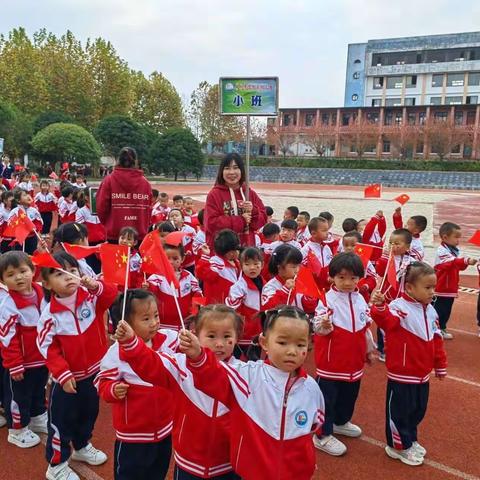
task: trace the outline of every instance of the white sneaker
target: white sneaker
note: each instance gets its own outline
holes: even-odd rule
[[[453,339],[453,335],[445,329],[443,329],[442,331],[441,329],[441,334],[444,340],[448,340]]]
[[[39,444],[41,440],[39,436],[35,433],[31,431],[28,427],[25,427],[21,429],[9,429],[7,441],[21,448],[28,448],[33,447]]]
[[[101,465],[107,461],[107,455],[102,451],[97,449],[90,443],[83,448],[79,450],[74,450],[71,459],[84,462],[90,465]]]
[[[361,428],[354,424],[350,422],[348,422],[343,425],[333,425],[333,432],[336,434],[343,435],[349,437],[353,437],[353,438],[361,436],[362,432]]]
[[[6,425],[7,422],[4,416],[2,415],[0,415],[0,428]]]
[[[412,443],[412,446],[416,452],[419,456],[423,457],[427,454],[427,450],[421,445],[417,442],[416,441]]]
[[[340,456],[346,453],[347,449],[346,445],[340,441],[332,435],[321,437],[314,435],[313,438],[314,447],[333,456]]]
[[[378,358],[378,360],[384,363],[385,363],[385,354],[383,353],[379,353]]]
[[[48,430],[47,426],[48,418],[47,412],[44,412],[44,413],[35,417],[31,417],[29,425],[30,430],[36,433],[43,433],[48,434]]]
[[[400,460],[403,463],[412,466],[418,466],[423,464],[423,457],[419,456],[415,450],[413,446],[408,449],[402,450],[395,449],[386,445],[385,449],[386,453],[391,458]]]
[[[55,466],[49,465],[46,473],[46,480],[80,480],[79,476],[71,469],[67,462],[62,463]]]

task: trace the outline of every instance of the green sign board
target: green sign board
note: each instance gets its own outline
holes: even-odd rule
[[[97,195],[99,188],[100,187],[90,187],[89,192],[90,209],[92,214],[96,215],[97,213],[96,195]]]
[[[278,109],[278,77],[247,78],[231,77],[221,77],[219,83],[219,88],[220,114],[225,115],[264,116],[272,116],[277,115]]]

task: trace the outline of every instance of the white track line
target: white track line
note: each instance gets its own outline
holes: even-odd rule
[[[100,476],[96,473],[90,468],[86,465],[82,463],[74,461],[69,461],[69,466],[77,473],[86,480],[104,480],[104,478]],[[41,442],[44,446],[46,445],[47,435],[41,433]]]
[[[446,378],[452,380],[463,383],[473,386],[478,387],[480,387],[480,383],[454,376],[450,375],[447,374]]]
[[[480,480],[480,477],[466,473],[438,462],[432,460],[426,459],[423,463],[433,468],[456,477],[460,478],[464,480]],[[381,448],[385,448],[386,444],[371,437],[363,435],[358,439],[370,444]]]
[[[477,337],[478,335],[478,333],[473,332],[455,328],[448,327],[448,330],[451,331],[459,333],[468,335]]]

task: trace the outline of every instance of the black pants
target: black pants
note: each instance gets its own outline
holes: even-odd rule
[[[196,476],[190,473],[183,470],[176,465],[175,466],[173,480],[203,480],[203,477]],[[234,471],[228,473],[213,477],[216,480],[242,480]]]
[[[480,291],[477,300],[477,316],[476,314],[477,320],[477,324],[480,328]]]
[[[439,321],[440,329],[445,330],[447,327],[447,323],[450,317],[453,305],[455,298],[453,297],[438,297],[434,300],[433,305],[439,317]]]
[[[166,476],[168,472],[172,448],[171,435],[159,442],[153,443],[129,443],[116,440],[114,451],[114,480],[163,480]]]
[[[393,381],[389,379],[387,383],[386,408],[386,435],[388,446],[401,450],[410,448],[413,442],[417,441],[417,430],[418,426],[425,416],[429,394],[429,383],[417,384],[406,384]]]
[[[384,354],[385,352],[385,348],[384,335],[382,330],[378,327],[377,328],[377,349],[380,354]]]
[[[323,378],[317,377],[317,382],[321,390],[325,400],[325,421],[322,427],[322,435],[325,436],[333,434],[333,425],[343,425],[351,420],[358,395],[361,381],[351,382],[347,382],[336,380],[328,380]]]
[[[48,234],[50,231],[52,222],[53,214],[52,212],[44,212],[40,214],[43,221],[42,234]]]
[[[46,411],[45,387],[48,379],[48,369],[45,367],[36,367],[38,368],[26,369],[24,373],[24,379],[20,381],[14,381],[7,370],[4,371],[3,382],[3,386],[4,395],[3,402],[8,428],[15,429],[19,429],[28,426],[31,418],[41,415]]]
[[[76,382],[77,394],[66,393],[58,382],[53,382],[50,393],[48,413],[48,435],[46,449],[46,460],[52,465],[63,463],[69,459],[71,452],[71,442],[75,450],[79,450],[89,443],[98,414],[99,408],[99,399],[93,383],[94,375],[86,379]]]

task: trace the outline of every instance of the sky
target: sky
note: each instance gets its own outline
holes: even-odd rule
[[[460,32],[480,30],[480,0],[404,0],[396,2],[385,0],[151,0],[4,0],[0,4],[0,32],[5,34],[13,28],[22,26],[31,34],[42,27],[61,36],[68,28],[79,39],[102,37],[112,42],[118,53],[132,68],[148,74],[155,70],[163,73],[174,85],[181,96],[186,99],[201,81],[216,82],[220,76],[278,76],[280,80],[280,108],[343,106],[347,45],[373,39]]]

